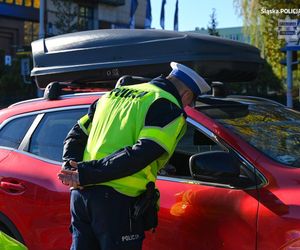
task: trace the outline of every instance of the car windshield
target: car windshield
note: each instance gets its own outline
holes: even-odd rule
[[[214,106],[206,106],[198,107],[198,110],[219,122],[241,137],[250,144],[274,160],[283,164],[295,167],[300,167],[300,113],[286,108],[284,106],[269,104],[263,104],[259,103],[255,104],[245,104],[236,104]]]

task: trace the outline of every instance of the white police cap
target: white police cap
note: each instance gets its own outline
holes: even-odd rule
[[[191,89],[196,96],[209,92],[211,88],[208,84],[200,75],[190,68],[184,65],[175,62],[171,62],[170,67],[171,65],[173,71],[169,74],[174,76],[184,83],[187,87]]]

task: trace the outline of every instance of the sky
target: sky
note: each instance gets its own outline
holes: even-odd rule
[[[193,30],[197,27],[201,28],[201,27],[205,28],[209,25],[210,17],[213,8],[217,9],[216,10],[216,19],[218,23],[217,28],[233,27],[242,26],[243,21],[242,18],[237,15],[235,8],[233,4],[233,0],[178,0],[179,10],[178,18],[179,20],[179,31],[189,31]],[[165,30],[173,30],[174,15],[175,9],[176,0],[166,0],[165,11]],[[161,29],[160,24],[160,18],[161,6],[162,0],[151,0],[152,16],[152,28]]]

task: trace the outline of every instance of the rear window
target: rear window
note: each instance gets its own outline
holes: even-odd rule
[[[31,116],[26,116],[14,119],[9,122],[2,127],[0,131],[0,146],[10,147],[13,148],[17,149],[26,133],[33,121],[35,117],[35,115],[29,115]]]
[[[197,108],[203,113],[216,120],[239,136],[266,155],[276,161],[289,166],[300,167],[300,113],[286,108],[284,106],[264,104],[266,105],[256,104],[249,105],[245,104],[231,104],[233,105],[215,107],[213,106],[201,107]]]

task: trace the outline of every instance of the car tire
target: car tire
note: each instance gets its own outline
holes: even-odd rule
[[[4,214],[0,212],[0,231],[1,231],[12,237],[23,244],[25,244],[22,236],[18,230],[9,218],[4,215]]]
[[[0,224],[0,231],[14,238],[15,238],[12,232],[6,227],[2,224]]]

